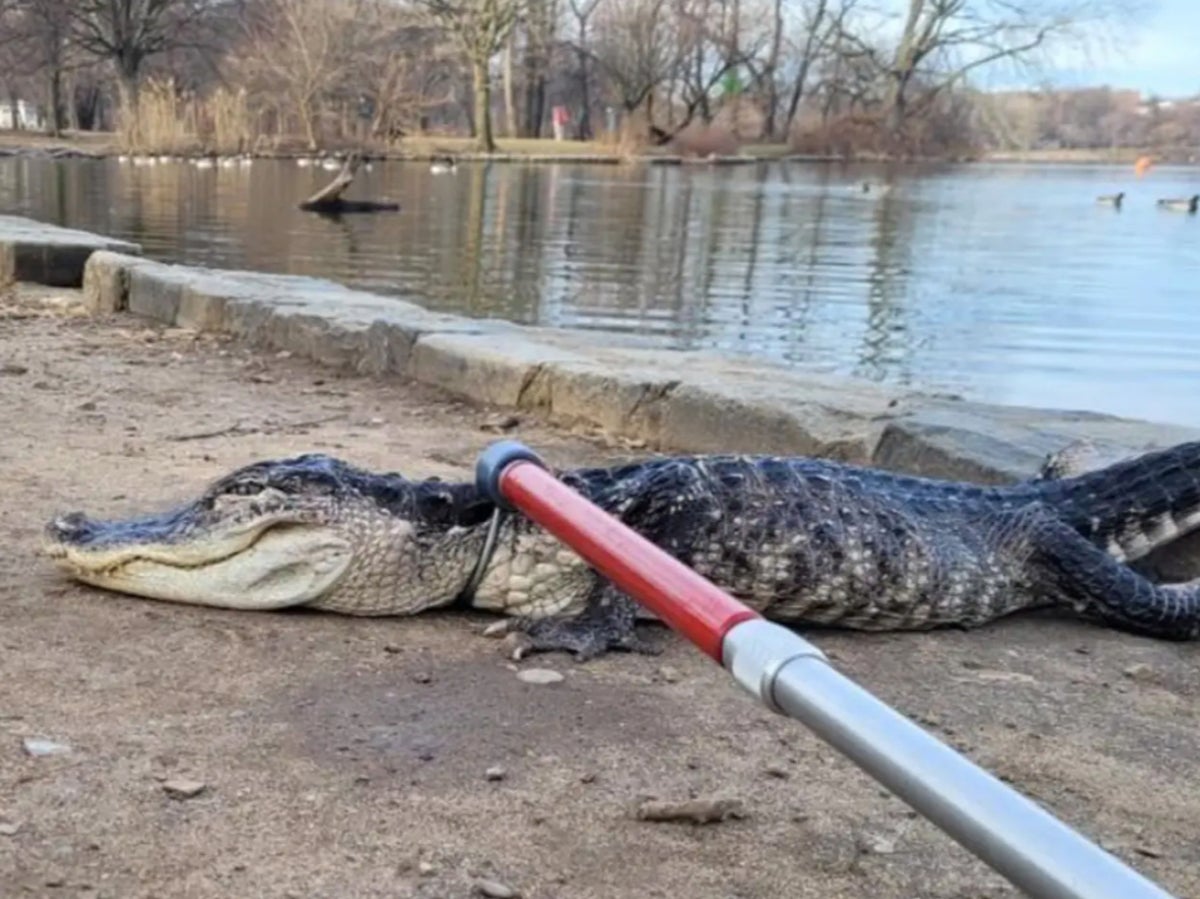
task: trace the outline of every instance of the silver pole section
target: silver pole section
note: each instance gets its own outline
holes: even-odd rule
[[[1036,899],[1174,899],[1169,894],[1011,788],[936,739],[834,669],[817,647],[780,625],[756,618],[733,626],[722,643],[723,663],[739,683],[772,709],[797,719],[1020,889]]]

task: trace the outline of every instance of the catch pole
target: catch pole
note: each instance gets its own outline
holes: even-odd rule
[[[500,441],[487,448],[476,463],[477,484],[501,509],[519,511],[557,537],[613,583],[720,664],[750,693],[771,709],[798,720],[1033,899],[1174,899],[1165,891],[836,671],[821,650],[789,629],[770,622],[555,478],[532,450],[514,441]]]

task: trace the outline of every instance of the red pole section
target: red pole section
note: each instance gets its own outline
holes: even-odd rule
[[[539,464],[521,458],[501,467],[495,481],[503,498],[570,547],[625,592],[716,661],[722,664],[722,642],[727,632],[738,623],[761,616],[555,478]]]

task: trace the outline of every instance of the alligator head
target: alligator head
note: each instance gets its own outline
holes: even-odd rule
[[[471,485],[407,480],[396,474],[373,474],[328,456],[314,454],[248,465],[212,483],[196,500],[161,513],[119,520],[97,520],[77,512],[57,517],[46,528],[44,551],[74,578],[105,589],[163,600],[240,609],[266,610],[302,605],[354,614],[408,614],[451,602],[465,586],[483,542],[483,527],[493,509]]]

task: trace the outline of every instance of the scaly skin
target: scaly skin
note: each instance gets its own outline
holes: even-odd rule
[[[1143,455],[1082,476],[993,487],[909,477],[817,459],[732,456],[663,457],[625,466],[563,471],[564,482],[746,603],[778,621],[872,630],[974,627],[1025,608],[1058,604],[1122,629],[1164,638],[1190,639],[1200,631],[1200,589],[1185,585],[1155,585],[1126,564],[1200,526],[1200,442]],[[252,464],[218,481],[193,503],[164,514],[117,522],[94,521],[76,513],[48,525],[48,551],[72,576],[101,587],[155,598],[244,609],[270,609],[298,605],[357,615],[404,615],[462,600],[512,617],[530,649],[570,649],[585,658],[607,648],[642,648],[633,631],[635,608],[568,549],[521,516],[509,516],[474,595],[463,597],[494,509],[472,484],[409,481],[397,474],[374,474],[322,455]]]

